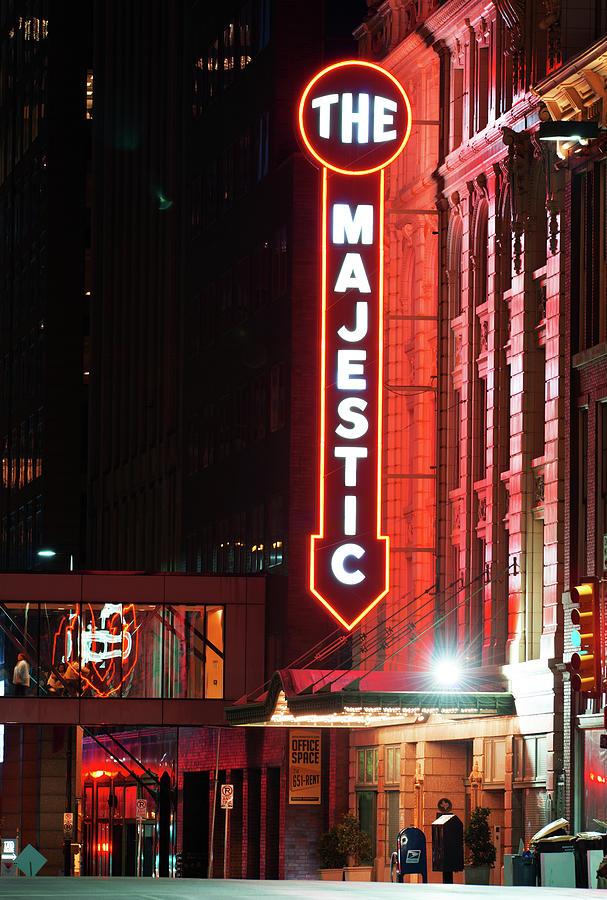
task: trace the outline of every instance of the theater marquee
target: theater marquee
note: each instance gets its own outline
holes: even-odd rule
[[[410,102],[400,83],[389,73],[375,64],[361,61],[348,61],[325,68],[306,87],[299,106],[299,123],[302,140],[313,161],[321,166],[322,195],[321,244],[321,344],[320,351],[319,532],[311,536],[310,563],[310,589],[347,631],[352,629],[388,592],[389,538],[381,534],[381,464],[382,416],[384,168],[396,158],[406,144],[411,128]]]

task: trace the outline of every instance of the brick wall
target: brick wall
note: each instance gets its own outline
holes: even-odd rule
[[[288,804],[287,730],[279,728],[222,728],[220,742],[219,765],[220,782],[235,783],[235,806],[229,818],[228,868],[231,877],[268,878],[317,878],[319,865],[318,846],[320,836],[348,807],[348,731],[323,729],[322,748],[322,803],[317,806],[292,806]],[[204,771],[209,772],[209,790],[208,807],[202,800],[201,814],[209,815],[209,834],[211,828],[214,775],[217,745],[217,728],[182,728],[179,734],[179,756],[177,830],[177,847],[181,849],[183,838],[183,789],[185,772]],[[215,824],[213,872],[215,877],[222,876],[225,814],[220,808],[218,797]]]

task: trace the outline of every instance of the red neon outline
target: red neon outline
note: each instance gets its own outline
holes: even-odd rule
[[[135,605],[131,603],[123,607],[122,614],[113,613],[109,621],[120,615],[121,627],[121,670],[123,657],[124,635],[126,631],[130,631],[132,639],[133,662],[127,672],[123,673],[119,683],[114,687],[104,692],[93,684],[91,680],[79,670],[79,677],[85,685],[82,689],[90,688],[98,698],[107,698],[120,689],[137,664],[138,660],[138,645],[139,629],[137,625]],[[80,604],[76,604],[75,612],[69,616],[70,621],[66,628],[64,639],[64,656],[67,664],[72,661],[79,659],[79,651],[77,643],[74,639],[74,631],[78,631],[78,638],[83,622],[78,628],[78,620],[83,618],[80,615]],[[110,667],[108,667],[103,675],[97,670],[96,663],[90,662],[92,669],[102,684],[110,677]],[[57,640],[60,636],[63,625],[66,620],[64,615],[53,639],[53,654],[52,658],[54,665]],[[94,612],[91,603],[87,604],[91,618],[91,630],[94,634],[96,629]],[[71,645],[72,651],[69,661],[67,650],[67,631],[72,631]],[[132,620],[127,622],[125,627],[124,616],[130,609],[132,613]],[[115,675],[116,671],[115,661],[112,661]]]
[[[300,133],[309,152],[323,167],[342,174],[357,176],[373,173],[386,167],[401,153],[409,138],[412,126],[412,113],[409,99],[404,89],[398,80],[389,72],[378,65],[370,62],[359,60],[347,60],[342,62],[330,65],[317,74],[309,83],[305,89],[300,102],[298,117]],[[312,147],[305,132],[303,120],[304,105],[308,95],[316,81],[328,72],[349,65],[355,65],[377,70],[388,77],[396,85],[402,96],[407,110],[408,116],[405,134],[402,142],[392,156],[380,165],[364,170],[353,170],[339,168],[321,157]]]
[[[320,420],[319,499],[319,533],[310,536],[310,591],[343,626],[346,630],[351,631],[377,604],[389,592],[389,536],[381,534],[382,468],[382,409],[383,361],[383,281],[384,259],[384,172],[380,170],[379,203],[379,235],[378,336],[379,347],[378,353],[377,456],[377,539],[385,542],[385,588],[352,623],[347,623],[331,605],[314,587],[315,568],[314,564],[315,542],[324,537],[324,456],[326,433],[326,409],[325,398],[326,376],[326,303],[327,286],[326,282],[327,194],[327,167],[322,168],[321,279],[321,345],[320,390],[321,403]]]

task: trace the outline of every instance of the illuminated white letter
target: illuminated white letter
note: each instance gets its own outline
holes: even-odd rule
[[[367,401],[357,397],[350,397],[342,400],[338,405],[337,411],[340,418],[352,426],[347,429],[344,424],[340,424],[336,427],[335,432],[341,438],[352,440],[356,440],[363,436],[368,430],[368,422],[366,417],[361,414],[367,408]],[[361,412],[355,412],[356,408]]]
[[[386,125],[393,125],[394,116],[391,114],[386,114],[386,111],[397,112],[397,102],[381,97],[374,97],[374,119],[373,138],[374,142],[383,142],[395,139],[398,133],[393,129],[389,131],[384,130]]]
[[[331,115],[331,105],[338,102],[338,94],[330,94],[311,100],[311,107],[314,109],[319,108],[319,125],[318,132],[320,137],[330,139]]]
[[[346,495],[344,498],[344,534],[350,536],[356,535],[357,531],[356,525],[357,513],[357,499],[355,495]]]
[[[334,447],[334,456],[337,458],[345,458],[344,477],[344,482],[345,486],[357,487],[357,460],[360,458],[367,458],[368,454],[366,447],[358,447],[344,446],[344,447]]]
[[[341,390],[366,390],[366,379],[352,377],[356,375],[362,375],[364,371],[363,365],[353,361],[360,360],[366,360],[366,350],[337,350],[337,388]]]
[[[335,578],[343,584],[348,585],[354,585],[358,584],[365,579],[365,575],[358,569],[348,573],[344,566],[345,560],[351,557],[359,559],[363,556],[365,552],[363,548],[356,544],[352,543],[346,543],[336,549],[332,555],[331,560],[331,569]]]
[[[356,289],[362,293],[370,293],[371,289],[369,283],[364,267],[361,255],[357,253],[346,253],[333,291],[343,293],[350,289]]]
[[[358,94],[358,112],[353,112],[353,97],[352,93],[343,93],[342,98],[341,121],[341,135],[342,143],[352,143],[352,138],[353,124],[357,123],[357,143],[361,144],[368,143],[369,139],[369,95],[365,93]]]
[[[354,343],[360,341],[366,336],[368,329],[368,303],[365,301],[357,301],[355,312],[355,326],[353,330],[349,330],[344,326],[340,327],[337,333],[340,338],[346,341]]]
[[[332,230],[332,243],[337,244],[342,244],[346,242],[350,244],[360,243],[370,245],[373,241],[373,205],[362,204],[355,207],[354,217],[348,204],[338,203],[333,205]]]

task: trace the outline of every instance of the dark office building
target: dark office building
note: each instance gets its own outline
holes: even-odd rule
[[[5,569],[31,569],[40,564],[37,552],[42,549],[54,550],[61,569],[81,558],[85,484],[88,303],[88,258],[90,243],[86,201],[86,176],[90,158],[90,113],[87,103],[87,68],[90,64],[89,8],[63,2],[1,2],[0,9],[0,437],[2,448],[2,481],[0,489],[0,566]]]
[[[95,2],[83,9],[68,2],[5,2],[0,2],[0,346],[3,456],[0,525],[3,570],[79,571],[51,582],[5,574],[0,641],[4,719],[20,723],[7,729],[3,814],[13,831],[48,851],[47,873],[135,874],[136,804],[168,776],[175,793],[150,805],[143,835],[143,875],[158,852],[157,874],[206,875],[213,808],[218,724],[231,704],[333,629],[308,591],[308,535],[315,530],[317,402],[318,177],[297,146],[295,109],[303,86],[324,63],[357,52],[350,34],[367,6],[351,4],[274,0],[223,3]],[[218,776],[235,784],[229,871],[233,876],[292,877],[316,873],[318,837],[347,803],[347,731],[322,736],[322,803],[305,807],[287,803],[287,729],[222,730]],[[45,778],[56,779],[69,763],[72,778],[64,809],[75,814],[72,838],[81,852],[61,856],[63,787],[50,794]],[[11,672],[23,650],[31,671],[27,698],[17,696]],[[114,739],[98,734],[100,721],[139,761],[116,767]],[[104,587],[92,571],[126,573],[122,596]],[[27,578],[34,592],[7,600],[8,577]],[[134,572],[174,573],[156,590],[157,575],[140,583]],[[215,836],[215,874],[222,871],[221,835]],[[67,686],[62,668],[76,665],[77,678]],[[169,816],[174,822],[170,846],[162,829]],[[35,777],[37,754],[43,758],[41,779]],[[212,599],[219,582],[227,600]],[[44,802],[50,815],[36,825]]]
[[[268,572],[269,670],[308,647],[327,624],[306,595],[307,535],[314,530],[313,510],[316,418],[316,270],[317,174],[299,152],[294,132],[297,97],[322,58],[322,3],[241,4],[232,18],[222,9],[204,3],[196,4],[197,23],[191,28],[193,73],[186,192],[191,202],[186,255],[185,374],[183,400],[186,462],[184,474],[184,541],[186,570],[232,573]]]
[[[90,398],[88,471],[87,566],[98,569],[174,571],[179,568],[180,469],[181,253],[181,182],[183,143],[183,4],[143,2],[95,3],[93,24],[92,259]]]

